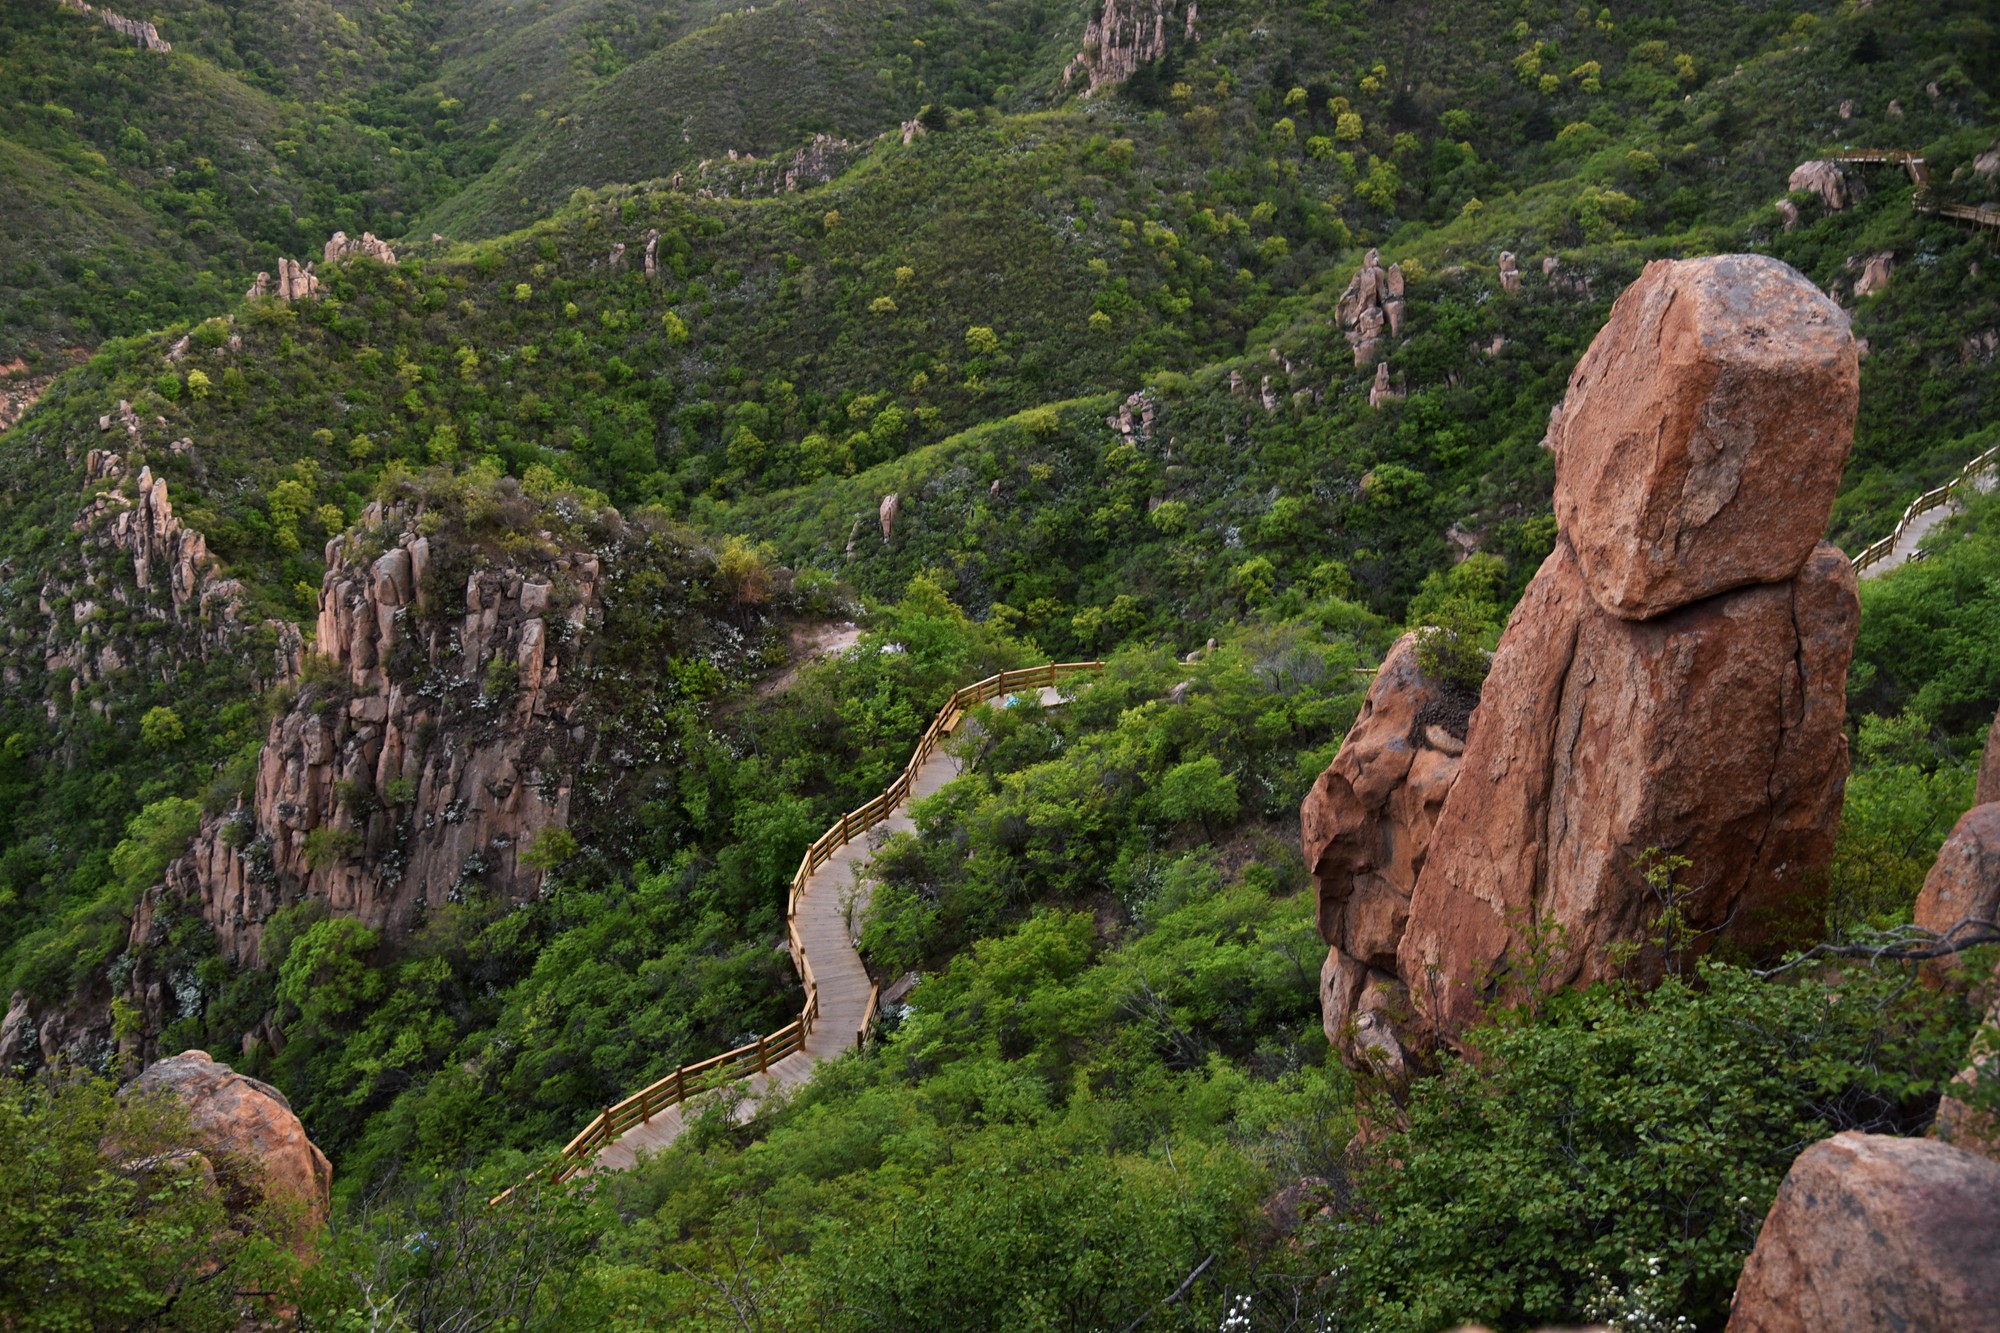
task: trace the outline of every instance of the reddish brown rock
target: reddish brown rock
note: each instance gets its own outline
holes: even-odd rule
[[[1979,928],[2000,923],[2000,802],[1971,807],[1959,820],[1942,847],[1915,904],[1913,919],[1916,926],[1956,940]]]
[[[1595,605],[1568,545],[1559,542],[1509,621],[1473,721],[1459,775],[1438,821],[1399,949],[1398,974],[1433,992],[1416,1007],[1439,1016],[1447,1035],[1473,1022],[1481,1004],[1506,990],[1506,963],[1524,955],[1528,922],[1561,927],[1565,948],[1549,981],[1586,983],[1621,972],[1656,979],[1669,960],[1650,940],[1663,904],[1644,878],[1641,860],[1650,851],[1688,858],[1681,909],[1704,949],[1725,938],[1753,948],[1770,939],[1830,853],[1845,779],[1844,684],[1858,612],[1853,573],[1841,552],[1823,545],[1793,582],[1738,589],[1649,622],[1623,621]]]
[[[1304,853],[1318,886],[1317,928],[1331,950],[1322,977],[1323,1022],[1332,1045],[1355,1067],[1404,1064],[1402,1044],[1394,1029],[1407,1007],[1394,971],[1413,891],[1424,864],[1433,827],[1457,776],[1471,697],[1424,676],[1417,662],[1417,634],[1408,634],[1391,648],[1338,754],[1307,797],[1301,812]]]
[[[579,663],[600,611],[602,561],[588,550],[556,551],[466,569],[463,588],[436,586],[430,540],[418,533],[413,515],[374,507],[359,531],[329,543],[313,654],[341,684],[308,683],[272,724],[259,759],[253,803],[206,824],[190,850],[166,870],[166,891],[199,904],[226,957],[243,964],[259,960],[264,922],[282,904],[309,896],[372,927],[398,935],[476,883],[507,901],[525,901],[539,890],[544,874],[523,857],[545,830],[569,823],[573,770],[583,751]]]
[[[1646,619],[1733,588],[1787,580],[1799,572],[1821,537],[1850,445],[1858,396],[1858,358],[1845,314],[1792,267],[1762,256],[1723,256],[1693,261],[1654,261],[1623,295],[1572,376],[1555,436],[1557,467],[1555,508],[1592,595],[1603,608],[1627,619]]]
[[[291,1214],[291,1233],[296,1242],[305,1242],[324,1225],[330,1210],[331,1166],[278,1090],[216,1062],[205,1052],[193,1049],[152,1065],[130,1086],[139,1093],[171,1093],[185,1104],[191,1124],[228,1193],[232,1212],[268,1203]]]
[[[2000,1164],[1934,1141],[1848,1133],[1814,1145],[1798,1157],[1780,1188],[1737,1287],[1728,1328],[1733,1333],[1909,1333],[1916,1330],[1967,1333],[2000,1329]]]

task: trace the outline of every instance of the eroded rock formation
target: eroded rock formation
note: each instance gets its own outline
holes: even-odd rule
[[[1735,587],[1784,581],[1800,570],[1824,531],[1852,434],[1859,393],[1858,363],[1845,314],[1787,266],[1755,257],[1727,257],[1685,264],[1652,264],[1625,293],[1572,375],[1554,437],[1557,470],[1555,513],[1599,605],[1626,618],[1645,619]]]
[[[83,0],[61,0],[63,6],[86,16],[92,16],[105,26],[125,37],[144,50],[158,54],[170,53],[173,46],[162,38],[153,23],[129,18],[111,11],[97,8]]]
[[[1331,947],[1321,977],[1322,1022],[1333,1047],[1358,1068],[1370,1067],[1399,1084],[1409,1073],[1393,1030],[1411,1020],[1396,973],[1398,950],[1408,918],[1410,900],[1426,858],[1436,820],[1457,777],[1474,696],[1426,676],[1417,661],[1418,634],[1401,638],[1385,659],[1337,757],[1317,781],[1301,810],[1304,855],[1318,888],[1316,921],[1322,940]]]
[[[1994,1262],[1995,1237],[2000,1237],[2000,1164],[1939,1142],[1846,1132],[1810,1147],[1796,1159],[1776,1197],[1738,1283],[1728,1327],[1730,1333],[1903,1333],[1908,1330],[1991,1330],[2000,1307],[2000,1265]]]
[[[535,894],[543,874],[521,859],[544,830],[566,824],[577,748],[578,657],[598,603],[601,562],[590,552],[570,551],[466,567],[463,551],[448,571],[438,565],[412,514],[376,509],[358,532],[329,543],[313,652],[333,682],[308,683],[270,729],[258,766],[254,804],[206,827],[189,853],[168,868],[167,892],[199,903],[226,956],[242,962],[257,959],[264,922],[278,906],[307,896],[392,935],[411,929],[427,908],[453,901],[474,884],[514,902]]]
[[[359,239],[349,238],[344,231],[336,231],[324,247],[322,262],[331,265],[349,256],[359,254],[390,266],[397,265],[397,258],[392,248],[385,242],[365,231]]]
[[[1844,685],[1858,614],[1853,573],[1841,552],[1818,541],[1852,436],[1856,359],[1844,317],[1796,272],[1770,259],[1726,257],[1647,266],[1579,365],[1555,433],[1561,537],[1508,622],[1413,889],[1393,971],[1403,990],[1378,1005],[1412,1018],[1393,1038],[1404,1055],[1464,1029],[1488,1002],[1514,995],[1534,938],[1557,943],[1536,984],[1584,983],[1618,974],[1653,980],[1680,955],[1726,938],[1754,950],[1776,937],[1830,853],[1845,779]],[[1677,939],[1655,940],[1655,924],[1670,907],[1683,925]]]
[[[309,1136],[283,1094],[272,1086],[240,1074],[203,1051],[190,1050],[151,1065],[126,1089],[128,1094],[170,1094],[184,1104],[204,1155],[208,1156],[232,1214],[270,1204],[286,1215],[293,1244],[305,1245],[330,1215],[331,1165]]]
[[[1187,0],[1184,9],[1180,0],[1103,0],[1100,14],[1086,25],[1083,48],[1066,66],[1061,80],[1065,88],[1082,79],[1087,97],[1104,87],[1124,82],[1140,67],[1165,55],[1176,29],[1188,41],[1197,39],[1198,0]]]
[[[1355,366],[1364,366],[1376,361],[1383,338],[1400,336],[1404,310],[1405,279],[1399,265],[1381,266],[1379,251],[1371,249],[1366,255],[1362,267],[1351,280],[1336,306],[1336,320],[1353,351]]]
[[[278,274],[275,281],[269,273],[260,271],[245,295],[246,301],[274,296],[286,302],[315,298],[319,290],[319,282],[310,265],[304,265],[282,256],[278,262]]]

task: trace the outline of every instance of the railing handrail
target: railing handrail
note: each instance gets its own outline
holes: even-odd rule
[[[885,820],[908,796],[924,763],[969,709],[994,698],[1028,688],[1053,687],[1067,678],[1102,671],[1104,661],[1088,661],[1006,670],[954,692],[926,728],[911,759],[884,791],[842,816],[808,847],[788,887],[786,922],[789,949],[806,993],[799,1018],[774,1033],[728,1052],[680,1068],[599,1113],[558,1154],[567,1160],[552,1173],[552,1183],[562,1183],[583,1170],[598,1151],[621,1133],[697,1093],[754,1074],[785,1055],[801,1050],[818,1020],[818,989],[797,923],[798,903],[812,875],[840,848]],[[880,987],[872,987],[856,1043],[863,1046],[877,1016]],[[710,1082],[704,1076],[719,1071],[723,1076]],[[491,1201],[496,1204],[512,1193],[510,1189]]]
[[[1853,558],[1852,566],[1858,576],[1892,552],[1897,544],[1907,533],[1915,519],[1949,502],[1958,490],[1984,473],[2000,459],[2000,444],[1984,451],[1967,463],[1953,479],[1941,486],[1922,494],[1910,503],[1891,533],[1869,545]]]

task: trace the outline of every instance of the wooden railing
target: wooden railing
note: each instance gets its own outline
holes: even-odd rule
[[[1942,486],[1921,495],[1909,505],[1891,533],[1868,546],[1853,559],[1852,564],[1857,575],[1863,574],[1890,554],[1919,516],[1952,502],[1955,493],[2000,462],[2000,445],[1986,450],[1967,463],[1957,476]]]
[[[1900,149],[1861,148],[1843,150],[1832,154],[1835,160],[1861,164],[1897,164],[1905,169],[1914,187],[1912,204],[1915,211],[1935,213],[1943,217],[2000,233],[2000,209],[1954,204],[1938,205],[1931,196],[1929,174],[1926,159],[1919,153]]]
[[[1059,686],[1064,681],[1103,670],[1103,661],[1060,663],[1003,672],[956,691],[933,719],[904,770],[880,795],[845,815],[807,849],[790,884],[787,902],[787,933],[790,952],[806,993],[800,1018],[769,1035],[725,1053],[679,1069],[600,1113],[561,1150],[562,1163],[551,1172],[551,1181],[561,1184],[586,1168],[594,1155],[633,1127],[649,1122],[651,1117],[698,1094],[768,1070],[776,1061],[803,1049],[819,1018],[818,989],[798,928],[798,904],[811,878],[841,847],[888,818],[910,794],[925,763],[970,709],[989,700],[1025,690]],[[879,987],[872,987],[855,1044],[863,1047],[878,1015]],[[493,1200],[496,1204],[512,1193],[511,1189]]]

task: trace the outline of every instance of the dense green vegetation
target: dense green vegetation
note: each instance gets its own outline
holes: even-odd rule
[[[176,47],[157,56],[50,2],[0,12],[0,364],[92,351],[0,445],[0,984],[40,1005],[103,1006],[132,973],[130,922],[197,827],[243,798],[275,711],[345,702],[324,674],[275,681],[282,624],[312,625],[328,542],[378,502],[425,506],[446,584],[552,543],[604,553],[610,578],[578,725],[617,742],[583,764],[547,891],[521,904],[472,888],[396,939],[304,901],[266,922],[263,968],[231,968],[192,904],[160,899],[147,963],[177,997],[158,1049],[204,1046],[280,1086],[337,1165],[338,1221],[316,1279],[289,1292],[307,1323],[348,1328],[397,1290],[403,1327],[503,1301],[476,1277],[481,1254],[508,1256],[513,1327],[563,1327],[1440,1329],[1460,1320],[1720,1323],[1735,1274],[1790,1157],[1841,1127],[1918,1132],[1964,1053],[1971,1015],[1895,969],[1706,970],[1644,996],[1613,987],[1492,1012],[1475,1051],[1400,1099],[1341,1070],[1319,1030],[1311,891],[1297,852],[1297,804],[1332,755],[1397,624],[1439,625],[1425,665],[1473,686],[1506,612],[1556,539],[1545,425],[1610,302],[1650,259],[1746,248],[1782,257],[1839,298],[1867,342],[1859,429],[1829,537],[1855,550],[1996,437],[2000,267],[1979,235],[1922,211],[1896,168],[1859,168],[1853,207],[1776,209],[1794,164],[1845,144],[1921,149],[1940,200],[1978,203],[2000,187],[1972,166],[1996,142],[2000,35],[1975,0],[1725,5],[1215,0],[1127,85],[1086,99],[1060,81],[1094,6],[1079,0],[617,0],[135,5]],[[481,1203],[633,1087],[792,1018],[799,994],[782,952],[784,883],[812,838],[887,782],[950,690],[1008,665],[1106,656],[1106,675],[1060,708],[990,707],[954,743],[970,769],[876,851],[862,950],[881,983],[916,980],[871,1047],[739,1126],[717,1111],[655,1163],[513,1213]],[[1928,558],[1869,585],[1850,688],[1853,763],[1824,932],[1843,939],[1898,925],[1972,787],[1972,762],[2000,695],[1994,500],[1934,537]],[[0,1130],[107,1223],[96,1269],[51,1248],[67,1292],[125,1292],[84,1320],[140,1327],[165,1271],[126,1241],[161,1208],[186,1210],[173,1263],[239,1260],[198,1191],[156,1200],[74,1176],[119,1112],[100,1087],[52,1071],[0,1085]],[[147,466],[239,586],[237,636],[129,585],[130,560],[76,524],[94,494],[132,494]],[[1371,246],[1407,278],[1402,333],[1382,345],[1396,397],[1372,407],[1335,306]],[[239,298],[279,254],[314,259],[334,228],[390,236],[402,261],[325,268],[317,301]],[[841,618],[863,628],[855,650],[789,672],[793,634]],[[787,191],[781,176],[819,133],[830,182]],[[1888,289],[1855,299],[1860,257],[1894,254]],[[191,1299],[165,1326],[205,1327],[216,1310]],[[123,454],[121,477],[86,480],[98,449]],[[117,645],[79,675],[70,649]]]

